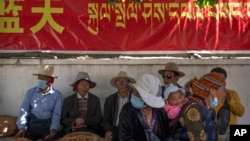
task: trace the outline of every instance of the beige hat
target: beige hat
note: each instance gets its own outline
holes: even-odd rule
[[[173,71],[178,73],[180,77],[186,76],[184,75],[186,74],[180,71],[179,70],[178,65],[176,63],[172,62],[168,62],[165,66],[165,69],[159,70],[158,73],[162,75],[163,75],[164,71],[168,70],[169,71]]]
[[[54,67],[50,65],[41,65],[39,69],[38,73],[34,74],[31,75],[42,75],[56,78],[56,79],[60,78],[54,74]]]
[[[125,71],[120,71],[117,76],[112,78],[110,81],[111,85],[115,87],[116,87],[116,83],[117,79],[121,78],[125,78],[128,79],[129,83],[135,83],[136,82],[135,79],[134,80],[131,76],[130,78]]]
[[[76,75],[75,81],[70,85],[73,86],[74,86],[74,84],[81,80],[85,80],[89,82],[90,86],[90,88],[94,88],[96,85],[97,84],[90,79],[90,74],[86,72],[78,72],[77,77]]]
[[[162,90],[161,83],[158,77],[155,76],[151,74],[145,73],[143,74],[142,74],[136,82],[137,83],[131,85],[138,91],[138,92],[145,103],[150,106],[156,108],[160,108],[164,106],[164,101],[161,95],[162,94]]]

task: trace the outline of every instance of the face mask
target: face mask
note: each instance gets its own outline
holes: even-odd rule
[[[146,107],[145,106],[144,101],[140,98],[137,97],[133,95],[131,95],[131,102],[133,107],[139,109]]]
[[[37,83],[38,88],[43,89],[44,89],[48,86],[48,82],[43,80],[38,80]]]
[[[218,105],[218,101],[217,97],[215,97],[210,101],[210,105],[213,109],[214,108]]]

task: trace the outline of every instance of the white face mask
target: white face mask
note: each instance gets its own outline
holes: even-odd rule
[[[43,80],[38,80],[37,83],[38,88],[42,89],[46,89],[44,88],[48,87],[48,82]]]
[[[213,109],[214,108],[218,105],[218,101],[217,97],[215,97],[210,101],[210,105]]]

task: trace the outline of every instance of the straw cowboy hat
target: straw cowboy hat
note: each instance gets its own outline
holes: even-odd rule
[[[56,78],[56,79],[60,78],[54,74],[54,67],[50,65],[41,65],[39,69],[38,73],[34,74],[31,75],[42,75]]]
[[[131,85],[138,91],[138,92],[145,103],[150,106],[156,108],[160,108],[164,106],[164,101],[162,97],[161,96],[162,91],[161,88],[161,83],[158,77],[155,76],[151,74],[145,73],[143,74],[142,74],[136,82],[137,83]]]
[[[117,76],[112,78],[110,81],[110,82],[112,86],[116,87],[116,83],[117,79],[121,78],[125,78],[128,79],[129,83],[135,83],[136,82],[134,78],[133,80],[133,78],[128,76],[126,72],[122,71],[120,71]]]
[[[90,86],[90,88],[94,88],[96,85],[97,84],[90,79],[90,74],[86,72],[78,72],[77,77],[76,75],[75,81],[70,85],[72,86],[81,80],[85,80],[89,82]]]
[[[180,71],[179,70],[178,65],[176,63],[172,62],[168,62],[165,66],[165,69],[162,69],[157,72],[162,75],[163,75],[164,71],[168,70],[169,71],[173,71],[178,73],[180,77],[186,76],[184,75],[186,74]]]

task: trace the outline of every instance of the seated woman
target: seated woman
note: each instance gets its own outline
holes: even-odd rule
[[[191,102],[188,102],[189,106],[185,105],[182,107],[182,114],[179,119],[180,125],[175,132],[173,136],[174,136],[174,140],[189,141],[199,140],[200,141],[217,141],[217,137],[216,116],[215,112],[213,108],[218,104],[217,98],[216,96],[224,92],[224,89],[225,81],[219,74],[215,73],[208,73],[198,80],[196,79],[190,80],[193,82],[188,82],[190,85],[193,93],[191,98],[190,99]],[[184,106],[186,110],[183,110],[183,108]]]
[[[169,124],[169,120],[165,112],[163,107],[164,105],[164,101],[161,96],[161,84],[159,78],[151,74],[143,73],[139,78],[133,86],[131,86],[133,90],[131,97],[131,102],[126,103],[122,109],[119,118],[119,124],[118,128],[120,141],[166,141],[170,140]]]
[[[94,133],[99,134],[101,130],[100,125],[102,121],[102,113],[100,104],[100,100],[98,97],[91,93],[89,91],[90,88],[94,88],[97,84],[95,82],[91,81],[89,74],[85,72],[79,72],[76,77],[75,81],[74,82],[71,86],[72,86],[75,93],[65,98],[64,102],[63,103],[62,116],[62,120],[61,120],[63,127],[61,136],[62,135],[63,136],[68,133],[75,132],[90,132]]]

